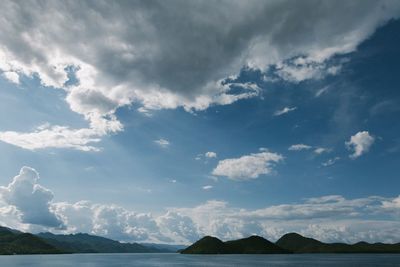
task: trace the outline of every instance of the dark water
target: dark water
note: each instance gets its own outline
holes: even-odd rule
[[[210,267],[219,266],[253,266],[306,267],[326,266],[339,267],[361,267],[380,266],[384,267],[395,266],[400,266],[400,254],[314,254],[292,255],[191,255],[169,254],[72,254],[70,255],[28,255],[6,256],[0,256],[0,266],[27,266],[32,267],[43,266],[47,267],[68,266],[100,267],[131,266],[206,266]]]

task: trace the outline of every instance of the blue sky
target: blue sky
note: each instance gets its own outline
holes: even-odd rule
[[[400,131],[399,54],[400,8],[398,3],[389,1],[356,1],[352,4],[318,1],[263,3],[260,10],[254,2],[241,5],[235,2],[181,3],[175,1],[146,5],[140,2],[120,3],[113,5],[85,2],[68,5],[60,2],[38,5],[33,1],[25,6],[18,2],[2,4],[9,20],[0,24],[0,98],[2,103],[0,107],[0,224],[28,231],[87,232],[126,241],[145,241],[188,244],[206,233],[225,239],[260,233],[273,241],[286,231],[295,231],[324,240],[353,242],[358,240],[396,242],[400,240],[398,220],[400,206],[399,193]],[[121,18],[118,12],[133,14],[131,18]],[[244,18],[232,18],[227,11],[239,14]],[[26,11],[31,22],[25,21],[22,9]],[[246,17],[249,11],[254,12],[253,21]],[[46,28],[46,20],[53,20],[53,26]],[[304,12],[309,12],[309,24],[305,19]],[[283,16],[269,16],[275,12]]]

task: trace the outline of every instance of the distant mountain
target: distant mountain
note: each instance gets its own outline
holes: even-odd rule
[[[209,236],[206,236],[187,248],[181,251],[181,253],[186,254],[264,254],[291,253],[287,250],[283,249],[279,247],[273,243],[261,237],[257,236],[253,236],[246,238],[224,242],[223,242],[217,238]]]
[[[314,239],[310,238],[304,237],[296,233],[289,233],[281,237],[276,243],[280,247],[294,252],[295,253],[400,253],[400,243],[394,244],[390,244],[376,243],[372,244],[365,242],[359,242],[355,244],[335,243],[324,243]]]
[[[141,245],[151,248],[153,248],[161,250],[167,252],[175,253],[186,248],[188,246],[182,245],[173,245],[167,244],[149,243],[138,243]]]
[[[16,230],[11,229],[4,227],[0,227],[0,254],[4,255],[21,254],[55,254],[64,253],[66,252],[46,242],[42,239],[31,234],[27,233],[23,233]]]
[[[151,253],[172,252],[167,250],[153,247],[149,247],[135,243],[123,243],[103,237],[86,234],[82,233],[65,235],[57,235],[50,233],[41,233],[37,235],[37,236],[43,239],[48,243],[64,251],[72,253]]]

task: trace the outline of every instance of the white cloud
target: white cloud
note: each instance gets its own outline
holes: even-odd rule
[[[29,167],[23,167],[18,175],[14,177],[12,182],[7,187],[1,186],[0,189],[0,196],[6,204],[13,206],[20,213],[22,222],[25,223],[41,225],[51,227],[56,227],[61,228],[63,224],[59,217],[55,214],[50,205],[53,198],[53,193],[47,189],[38,184],[39,176],[35,170]]]
[[[212,174],[219,176],[225,176],[232,180],[243,181],[257,178],[261,175],[265,174],[269,174],[273,172],[273,168],[275,164],[283,160],[283,156],[279,154],[266,151],[264,148],[261,152],[243,156],[239,158],[226,159],[219,161],[217,167],[213,170]]]
[[[196,155],[195,159],[196,161],[200,161],[201,160],[205,162],[203,163],[208,163],[209,158],[210,159],[217,158],[217,154],[218,153],[214,152],[208,151],[210,152],[207,152],[203,154],[201,153]]]
[[[349,141],[345,142],[346,147],[350,150],[353,150],[353,154],[350,155],[350,158],[354,159],[368,152],[373,143],[374,143],[375,139],[374,137],[370,135],[368,131],[361,131],[363,132],[359,132],[352,136],[351,137]]]
[[[330,166],[334,164],[339,160],[340,160],[340,157],[337,157],[329,159],[327,161],[322,163],[322,167],[323,166],[325,167]]]
[[[308,150],[312,148],[313,147],[305,144],[293,144],[295,145],[291,145],[288,149],[288,150],[293,151],[295,151]]]
[[[156,219],[157,225],[162,233],[168,238],[178,243],[186,243],[197,240],[202,237],[199,232],[199,230],[196,224],[191,217],[187,216],[175,211],[168,211],[166,214],[161,216]]]
[[[4,22],[0,26],[0,71],[13,81],[17,82],[17,76],[37,77],[43,85],[63,89],[66,94],[66,100],[73,111],[82,115],[90,123],[88,128],[95,131],[94,139],[100,138],[104,135],[121,131],[123,127],[114,114],[119,107],[135,104],[141,112],[148,114],[153,110],[183,108],[188,111],[204,110],[213,105],[228,105],[240,100],[259,96],[261,89],[254,83],[237,83],[226,79],[238,74],[244,66],[265,72],[272,66],[277,66],[280,77],[293,82],[333,75],[340,70],[340,63],[331,64],[329,59],[334,55],[352,52],[381,25],[400,14],[400,5],[398,1],[359,1],[348,3],[317,1],[281,1],[277,2],[263,1],[222,1],[217,4],[207,1],[199,3],[172,1],[167,4],[162,1],[146,4],[139,2],[102,3],[86,1],[70,3],[60,1],[41,3],[33,0],[26,2],[4,1],[0,14]],[[81,145],[68,145],[72,138],[60,135],[57,147],[81,148]],[[2,140],[19,146],[24,133],[9,131],[15,136]],[[54,139],[47,143],[42,137],[37,148],[54,147]],[[72,85],[67,80],[72,69],[77,82]],[[67,125],[55,126],[70,129]]]
[[[323,94],[324,94],[330,90],[330,86],[326,86],[320,89],[315,93],[315,97],[319,97]]]
[[[326,153],[331,151],[332,150],[328,148],[318,147],[314,147],[309,145],[303,144],[294,144],[289,147],[288,150],[293,151],[298,151],[314,149],[313,153],[318,154]]]
[[[191,243],[205,235],[213,235],[226,240],[257,234],[274,241],[286,232],[295,232],[328,242],[348,242],[352,243],[362,240],[373,242],[397,242],[400,238],[400,223],[398,219],[400,208],[400,197],[390,198],[374,196],[355,199],[347,199],[339,195],[332,195],[310,198],[297,203],[273,205],[257,209],[247,209],[230,206],[226,201],[211,200],[193,207],[178,207],[166,209],[164,214],[155,215],[148,213],[138,213],[116,205],[98,204],[87,201],[80,201],[75,203],[61,202],[53,202],[53,195],[51,191],[38,184],[38,173],[31,168],[25,166],[7,187],[0,187],[2,199],[0,197],[0,221],[2,225],[25,231],[39,232],[51,230],[57,233],[71,233],[84,232],[129,242]],[[62,225],[66,227],[53,229]]]
[[[214,187],[211,185],[207,185],[202,187],[204,191],[205,190],[210,190]]]
[[[307,80],[312,79],[321,79],[328,75],[335,75],[341,70],[341,65],[331,65],[324,62],[320,62],[317,60],[311,58],[297,57],[295,59],[281,64],[277,64],[275,74],[281,78],[281,79],[296,83]]]
[[[318,154],[327,153],[331,151],[331,149],[327,148],[320,147],[316,147],[314,150],[314,153]]]
[[[93,129],[86,128],[80,129],[71,129],[67,127],[59,126],[46,126],[47,128],[40,127],[33,132],[25,133],[10,131],[0,132],[0,140],[7,143],[26,149],[31,150],[50,148],[71,148],[84,151],[99,151],[99,148],[89,144],[100,142],[102,134],[100,134]]]
[[[277,110],[274,114],[274,116],[280,116],[287,113],[291,112],[297,109],[297,107],[284,107],[283,109],[279,110]]]
[[[400,196],[399,196],[395,198],[390,200],[383,201],[383,208],[388,209],[400,211]]]
[[[206,152],[205,155],[205,157],[210,158],[216,158],[217,157],[217,153],[213,152]]]
[[[225,201],[209,201],[193,208],[176,208],[175,211],[192,218],[202,235],[213,235],[225,240],[244,237],[254,234],[261,235],[271,240],[275,241],[284,234],[290,232],[295,232],[327,242],[344,242],[353,243],[363,240],[370,242],[399,242],[400,232],[396,227],[400,226],[396,217],[382,221],[380,216],[384,210],[382,203],[386,199],[379,197],[370,197],[355,199],[346,199],[341,196],[324,196],[319,198],[306,199],[304,203],[275,205],[260,209],[253,210],[230,207]],[[385,213],[390,216],[391,209]],[[374,219],[377,213],[378,219]]]
[[[163,148],[167,148],[170,144],[171,143],[167,140],[162,138],[160,139],[154,141],[154,142],[159,145],[159,146]]]
[[[19,77],[18,73],[11,71],[7,71],[2,73],[5,78],[13,83],[18,84],[20,83],[19,78]]]

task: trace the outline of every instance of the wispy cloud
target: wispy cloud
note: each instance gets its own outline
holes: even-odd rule
[[[288,150],[293,151],[295,151],[308,150],[312,148],[313,147],[305,144],[293,144],[295,145],[291,145],[288,149]]]
[[[330,88],[330,86],[326,86],[320,89],[315,93],[315,97],[320,97],[321,95],[327,93]]]
[[[170,144],[171,143],[167,140],[162,138],[160,139],[154,141],[154,142],[159,145],[159,146],[163,148],[167,148]]]
[[[328,148],[318,147],[314,149],[314,153],[319,154],[326,153],[331,151],[332,150]]]
[[[297,109],[297,107],[284,107],[283,109],[279,110],[277,110],[274,114],[274,116],[280,116],[287,113],[291,112]]]
[[[329,159],[327,161],[322,163],[322,167],[323,166],[325,167],[330,166],[334,164],[341,159],[339,158],[341,157],[337,157]]]
[[[294,144],[289,147],[288,150],[292,151],[296,151],[309,150],[314,149],[313,151],[314,153],[319,155],[320,154],[329,152],[333,149],[321,147],[314,147],[309,145],[303,144]]]
[[[67,148],[85,151],[98,151],[101,149],[91,144],[100,142],[101,138],[104,134],[94,129],[87,128],[77,129],[72,129],[62,126],[40,126],[33,132],[26,132],[28,133],[11,131],[0,132],[0,140],[7,143],[23,148],[23,149],[34,150],[50,148]]]

